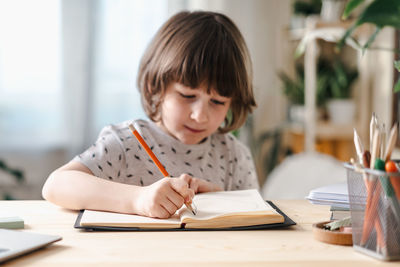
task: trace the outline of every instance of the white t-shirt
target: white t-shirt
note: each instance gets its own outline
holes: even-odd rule
[[[225,190],[234,190],[255,188],[259,190],[259,185],[251,155],[247,147],[230,134],[213,134],[200,144],[188,145],[182,143],[164,132],[154,122],[141,120],[127,121],[114,125],[107,126],[100,132],[97,142],[84,152],[73,159],[87,166],[95,176],[117,182],[135,185],[148,186],[164,177],[127,126],[132,123],[165,168],[171,177],[178,177],[185,172],[194,177],[204,179],[220,186]]]

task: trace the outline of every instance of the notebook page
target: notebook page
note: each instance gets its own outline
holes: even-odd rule
[[[83,214],[80,222],[81,226],[109,226],[132,227],[139,227],[155,225],[180,225],[180,220],[177,214],[174,215],[168,219],[159,219],[136,215],[109,212],[89,210],[85,210]]]
[[[252,189],[248,190],[227,191],[204,193],[195,195],[193,202],[197,209],[196,215],[193,214],[185,208],[182,208],[179,212],[182,218],[185,217],[189,217],[198,220],[208,220],[222,215],[248,213],[260,213],[269,212],[272,214],[277,213],[268,203],[264,201],[259,193],[256,189]]]

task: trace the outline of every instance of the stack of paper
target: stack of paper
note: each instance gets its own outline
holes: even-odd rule
[[[309,194],[306,198],[312,203],[322,205],[327,205],[344,208],[349,209],[349,198],[348,194],[347,183],[342,183],[338,184],[335,184],[321,187],[311,190]]]

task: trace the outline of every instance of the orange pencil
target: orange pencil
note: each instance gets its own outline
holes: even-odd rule
[[[377,237],[377,249],[384,249],[384,245],[385,245],[382,228],[377,209],[380,195],[380,184],[377,182],[375,177],[365,179],[366,184],[367,194],[367,198],[362,235],[361,242],[362,247],[366,243],[371,232],[374,226],[375,226]],[[375,162],[378,157],[379,159],[380,142],[381,144],[379,129],[375,129],[372,141],[372,147],[370,163],[370,169],[375,169]]]
[[[153,161],[156,165],[160,171],[165,177],[169,177],[170,176],[161,163],[150,148],[142,137],[132,124],[131,124],[128,126],[140,144],[142,145],[149,156]],[[185,202],[186,207],[195,215],[197,214],[190,204],[186,203]]]
[[[390,134],[389,141],[387,145],[385,157],[386,164],[388,164],[389,169],[385,171],[390,172],[398,172],[396,165],[393,161],[390,161],[391,155],[396,143],[398,135],[398,129],[399,125],[397,121],[393,126]],[[391,182],[398,200],[400,200],[400,178],[398,177],[390,177],[390,182]]]

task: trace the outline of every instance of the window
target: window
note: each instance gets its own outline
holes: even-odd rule
[[[94,61],[95,65],[93,87],[94,101],[93,106],[94,128],[96,136],[103,126],[112,123],[117,123],[128,119],[145,118],[145,115],[141,105],[139,93],[136,86],[136,77],[138,70],[139,61],[152,37],[168,16],[168,1],[163,0],[141,1],[134,1],[121,0],[117,1],[101,1],[98,10],[95,37],[95,48]]]
[[[80,152],[94,141],[101,128],[110,123],[117,123],[125,120],[145,117],[140,101],[140,96],[136,87],[136,77],[140,58],[155,32],[168,17],[168,1],[160,0],[101,0],[97,1],[39,0],[0,0],[0,148],[23,149],[31,147],[43,149],[56,146],[68,148],[75,153]]]
[[[23,147],[43,144],[58,143],[63,137],[59,135],[61,124],[61,82],[60,77],[61,73],[60,40],[60,2],[52,0],[10,0],[8,1],[0,1],[0,147]]]

